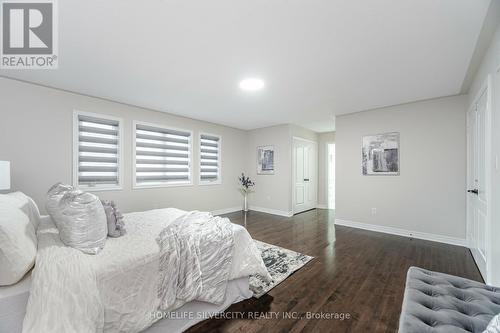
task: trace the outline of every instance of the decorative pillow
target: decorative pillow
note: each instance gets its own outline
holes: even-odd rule
[[[485,331],[482,333],[500,333],[500,314],[498,314],[494,317],[493,317]]]
[[[124,227],[123,216],[116,206],[114,201],[102,200],[101,202],[104,208],[106,214],[108,231],[108,236],[113,237],[118,237],[123,236],[126,232]]]
[[[40,213],[38,207],[33,199],[21,192],[14,192],[6,194],[0,194],[0,201],[6,201],[6,200],[20,209],[29,217],[30,221],[33,225],[35,230],[36,231],[40,222]]]
[[[47,200],[45,206],[48,213],[51,217],[54,223],[59,229],[58,221],[63,221],[65,217],[63,216],[62,211],[59,206],[62,198],[67,192],[74,190],[73,186],[61,183],[57,183],[51,187],[47,193]]]
[[[107,233],[107,224],[106,215],[103,207],[98,197],[93,194],[73,189],[70,185],[56,184],[49,190],[47,202],[46,206],[49,213],[57,227],[61,239],[64,244],[88,254],[98,254],[105,244]]]
[[[25,196],[24,200],[25,204],[22,204],[23,200],[20,194],[14,195],[1,195],[0,201],[0,286],[10,285],[18,282],[34,265],[37,251],[37,239],[34,225],[30,220],[31,208],[29,208],[31,204],[30,200]]]
[[[46,209],[49,214],[52,218],[54,222],[64,219],[59,208],[60,201],[63,196],[68,192],[74,190],[73,186],[61,183],[57,183],[51,187],[47,193]]]

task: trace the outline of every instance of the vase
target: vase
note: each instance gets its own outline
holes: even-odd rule
[[[244,199],[243,208],[244,212],[248,212],[249,208],[248,210],[248,194],[245,193],[244,195]]]

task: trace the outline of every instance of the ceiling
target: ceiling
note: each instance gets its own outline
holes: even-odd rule
[[[85,94],[243,129],[251,129],[291,122],[321,132],[334,130],[334,116],[385,106],[438,97],[458,94],[465,78],[490,0],[271,0],[213,0],[209,1],[177,0],[132,0],[59,0],[59,70],[1,70],[1,75]],[[265,81],[265,88],[257,92],[243,92],[238,88],[239,81],[247,77],[259,77]]]

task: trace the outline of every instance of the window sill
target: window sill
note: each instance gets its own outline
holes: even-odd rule
[[[203,186],[218,185],[222,185],[222,181],[220,180],[213,182],[201,182],[201,180],[198,184],[199,186]]]
[[[133,188],[135,190],[145,189],[162,188],[181,187],[190,187],[195,185],[191,182],[189,183],[169,184],[149,185],[134,185]]]
[[[80,186],[76,186],[76,189],[88,192],[93,192],[112,191],[119,191],[123,190],[123,188],[122,186],[116,187],[90,187]]]

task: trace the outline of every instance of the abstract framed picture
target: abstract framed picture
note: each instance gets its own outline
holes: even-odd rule
[[[264,175],[270,175],[274,174],[275,169],[274,164],[274,146],[262,146],[257,148],[257,174]]]
[[[362,175],[394,175],[396,176],[400,174],[400,132],[391,132],[382,134],[363,136],[362,142]]]

